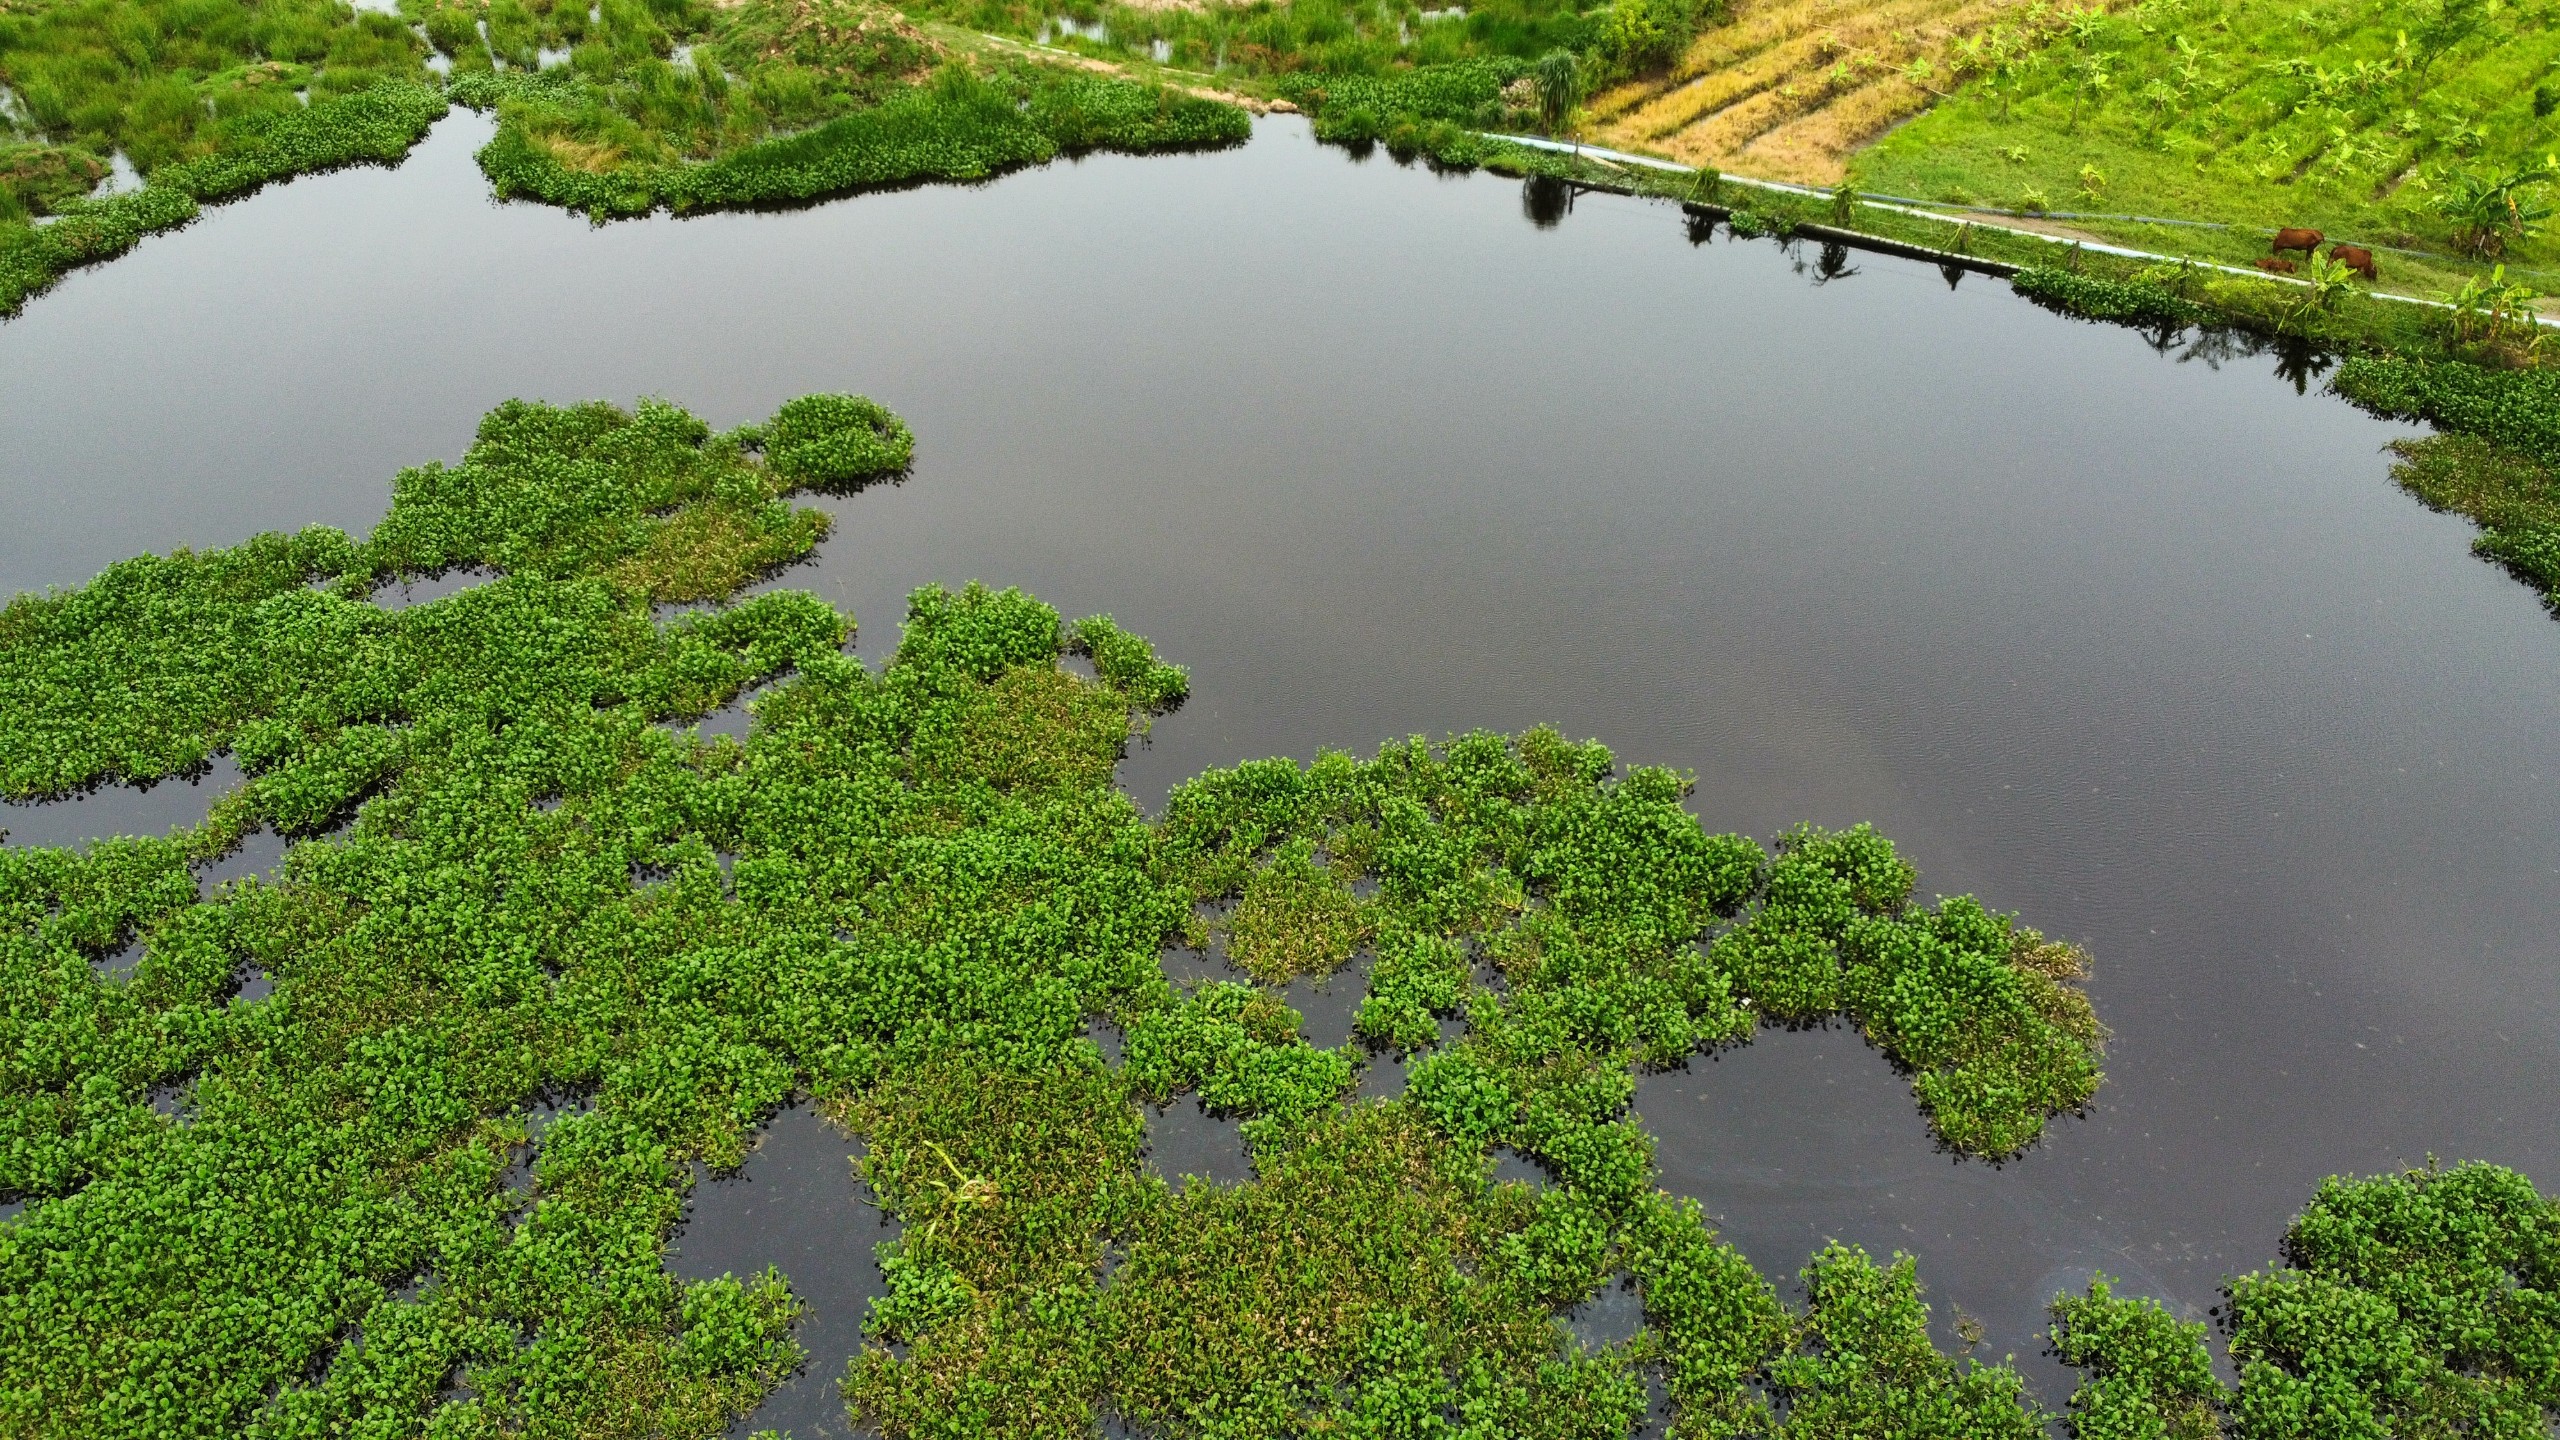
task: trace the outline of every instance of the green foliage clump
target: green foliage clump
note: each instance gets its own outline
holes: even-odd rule
[[[1780,1360],[1771,1375],[1787,1402],[1786,1435],[1808,1437],[1851,1435],[1921,1440],[1925,1437],[2032,1440],[2044,1434],[2040,1414],[2023,1401],[2023,1384],[2013,1369],[1967,1361],[1960,1365],[1939,1354],[1927,1335],[1929,1307],[1920,1299],[1913,1257],[1897,1254],[1890,1266],[1879,1268],[1863,1249],[1832,1243],[1800,1271],[1810,1310],[1804,1322],[1807,1352]]]
[[[365,580],[477,567],[556,579],[592,576],[667,602],[724,596],[758,574],[804,557],[827,529],[823,513],[792,508],[782,497],[840,473],[815,462],[803,470],[756,462],[738,436],[713,437],[705,424],[674,406],[647,400],[629,415],[603,404],[560,408],[518,401],[489,413],[460,465],[427,464],[396,476],[392,511],[370,540],[351,576]],[[803,414],[792,433],[827,455],[825,422]],[[846,397],[821,397],[826,404],[869,405]]]
[[[0,317],[9,316],[71,269],[120,256],[145,236],[193,220],[199,203],[230,198],[291,174],[400,159],[447,107],[422,63],[425,49],[396,16],[355,11],[331,0],[252,0],[220,6],[197,0],[79,0],[0,10],[0,85],[17,97],[18,119],[0,115]],[[122,155],[148,183],[142,191],[89,199],[110,154]]]
[[[1315,75],[1334,80],[1387,76],[1484,58],[1526,60],[1559,46],[1581,50],[1590,43],[1595,26],[1596,0],[1482,0],[1466,6],[1442,6],[1422,0],[1351,4],[1344,0],[1294,0],[1290,5],[1222,4],[1177,7],[1077,0],[1062,6],[1023,0],[916,0],[909,13],[1047,43],[1113,62],[1156,62],[1184,70],[1286,84]],[[1060,18],[1078,22],[1071,30],[1054,24]]]
[[[1250,132],[1249,117],[1232,105],[1116,78],[1031,68],[982,77],[956,63],[944,67],[929,84],[897,89],[879,104],[846,112],[797,134],[743,137],[696,163],[617,141],[585,138],[596,127],[559,108],[607,104],[571,81],[509,85],[500,76],[467,83],[456,90],[466,103],[499,105],[503,128],[478,158],[499,193],[580,209],[597,218],[643,214],[662,206],[680,210],[804,203],[867,189],[936,181],[973,181],[1070,152],[1098,149],[1145,151],[1239,144]]]
[[[2472,1164],[2366,1179],[2328,1179],[2285,1237],[2288,1265],[2231,1281],[2232,1349],[2241,1380],[2231,1408],[2245,1436],[2438,1434],[2535,1435],[2546,1433],[2560,1397],[2560,1208],[2538,1195],[2525,1177],[2495,1165]]]
[[[793,483],[816,489],[838,489],[861,484],[904,471],[912,459],[915,437],[895,414],[865,397],[845,395],[810,395],[786,403],[763,432],[762,442],[774,473]]]
[[[1097,615],[1076,621],[1070,639],[1070,650],[1088,657],[1101,677],[1151,710],[1172,708],[1188,694],[1188,672],[1183,667],[1159,662],[1147,640],[1121,629],[1109,615]]]
[[[2495,369],[2449,361],[2431,362],[2386,355],[2358,355],[2341,364],[2332,382],[2339,393],[2372,413],[2388,418],[2426,421],[2454,431],[2476,435],[2528,457],[2546,467],[2560,468],[2560,371],[2541,369]]]
[[[0,11],[0,80],[17,94],[27,126],[49,143],[76,146],[95,156],[121,152],[148,179],[163,167],[256,143],[260,127],[301,110],[330,100],[388,84],[432,85],[422,63],[426,49],[399,18],[319,0],[257,0],[216,6],[195,0],[74,0]]]
[[[2248,1440],[2411,1435],[2541,1436],[2560,1412],[2560,1206],[2538,1194],[2524,1176],[2498,1166],[2474,1163],[2363,1179],[2329,1178],[2284,1237],[2285,1264],[2228,1281],[2230,1345],[2240,1381],[2235,1392],[2215,1380],[2201,1325],[2180,1323],[2153,1301],[2118,1299],[2100,1276],[2085,1297],[2063,1296],[2054,1301],[2055,1342],[2062,1359],[2089,1372],[2072,1401],[2072,1430],[2084,1439],[2209,1440],[2228,1432]]]
[[[2089,1372],[2070,1400],[2069,1424],[2075,1440],[2218,1440],[2222,1433],[2219,1408],[2226,1397],[2204,1346],[2204,1325],[2179,1321],[2154,1299],[2116,1297],[2109,1277],[2094,1275],[2084,1296],[2058,1295],[2051,1306],[2055,1352],[2063,1362]]]
[[[1664,68],[1679,58],[1687,49],[1707,9],[1695,0],[1617,0],[1597,16],[1593,47],[1608,76],[1624,77]]]
[[[1318,139],[1344,144],[1381,138],[1395,120],[1445,121],[1480,128],[1500,127],[1508,112],[1504,90],[1530,72],[1528,61],[1513,57],[1495,56],[1436,64],[1381,75],[1295,73],[1280,80],[1281,92],[1312,114]]]
[[[1909,904],[1915,872],[1872,830],[1790,832],[1773,858],[1746,837],[1709,835],[1678,804],[1686,785],[1668,772],[1638,769],[1615,781],[1609,752],[1537,730],[1514,745],[1490,734],[1388,747],[1368,764],[1329,754],[1308,770],[1262,765],[1210,774],[1177,790],[1168,805],[1166,861],[1202,901],[1241,897],[1226,925],[1238,964],[1272,979],[1332,968],[1363,933],[1377,936],[1381,974],[1360,1023],[1379,1043],[1423,1045],[1434,1015],[1465,1007],[1471,1035],[1462,1046],[1416,1063],[1413,1093],[1455,1133],[1516,1145],[1596,1184],[1630,1194],[1647,1167],[1643,1141],[1618,1123],[1628,1063],[1675,1064],[1701,1047],[1749,1037],[1760,1016],[1792,1024],[1845,1012],[1915,1077],[1915,1090],[1949,1144],[1973,1153],[2008,1154],[2034,1141],[2048,1115],[2081,1107],[2096,1090],[2102,1030],[2076,990],[2086,959],[1962,898],[1928,911]],[[1355,901],[1313,862],[1319,848],[1343,868],[1377,875],[1377,895]],[[1470,986],[1456,946],[1476,948],[1508,981],[1500,992]]]
[[[1754,1434],[1766,1429],[1767,1410],[1745,1385],[1795,1342],[1795,1320],[1739,1253],[1715,1239],[1695,1201],[1649,1196],[1630,1218],[1624,1252],[1626,1265],[1643,1290],[1647,1318],[1664,1365],[1666,1383],[1690,1433],[1711,1436]]]

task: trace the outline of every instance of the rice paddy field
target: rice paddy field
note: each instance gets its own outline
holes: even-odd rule
[[[2065,14],[2038,0],[1742,0],[1726,23],[1706,29],[1668,70],[1604,90],[1590,102],[1589,134],[1597,142],[1742,174],[1826,186],[1839,183],[1857,152],[1936,102],[1987,54],[2033,51],[2061,30]]]
[[[2043,3],[1788,0],[1737,6],[1728,22],[1706,27],[1674,65],[1596,94],[1587,111],[1593,141],[1741,174],[1962,207],[2062,216],[2042,228],[2244,266],[2262,256],[2275,229],[2300,226],[2384,252],[2379,284],[2408,295],[2446,295],[2504,265],[2499,282],[2560,289],[2560,255],[2538,223],[2551,204],[2560,36],[2546,7],[2463,0],[2386,5],[2174,0],[2080,7]]]

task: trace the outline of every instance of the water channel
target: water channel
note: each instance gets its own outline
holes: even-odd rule
[[[0,329],[0,592],[77,584],[117,557],[317,522],[369,527],[399,466],[460,455],[481,412],[507,398],[671,397],[726,426],[809,390],[861,390],[901,410],[922,438],[912,479],[837,502],[838,534],[791,577],[861,618],[860,653],[884,656],[911,587],[977,578],[1026,586],[1071,615],[1107,610],[1193,670],[1194,695],[1122,769],[1142,805],[1206,766],[1458,729],[1555,723],[1635,761],[1694,769],[1706,822],[1767,837],[1793,821],[1875,821],[1922,869],[1922,895],[1970,891],[2094,952],[2111,1077],[2092,1112],[1997,1168],[1936,1152],[1902,1082],[1848,1030],[1777,1033],[1639,1087],[1668,1188],[1699,1197],[1765,1273],[1783,1280],[1827,1237],[1917,1252],[1948,1343],[1958,1306],[2058,1404],[2068,1377],[2037,1356],[2044,1300],[2101,1268],[2200,1317],[2224,1274],[2259,1266],[2320,1177],[2443,1156],[2499,1160],[2560,1188],[2560,1025],[2560,623],[2386,479],[2392,427],[2288,381],[2274,356],[2196,354],[2036,311],[1996,283],[1901,261],[1692,240],[1676,210],[1595,194],[1532,224],[1518,182],[1356,161],[1279,118],[1231,153],[1065,162],[982,186],[921,189],[789,212],[614,224],[490,201],[468,158],[487,122],[457,113],[398,171],[353,171],[285,185],[67,282]],[[740,1181],[699,1191],[679,1269],[785,1265],[833,1352],[753,1423],[820,1432],[880,1231],[854,1225],[848,1143],[796,1110]],[[1169,1121],[1168,1173],[1226,1142]],[[152,816],[205,787],[180,783],[110,810]],[[721,1194],[754,1194],[753,1222],[706,1219]]]

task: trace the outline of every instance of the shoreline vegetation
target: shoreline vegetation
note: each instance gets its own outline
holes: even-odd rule
[[[2014,1369],[1936,1347],[1914,1257],[1832,1245],[1809,1259],[1791,1302],[1654,1177],[1653,1142],[1629,1111],[1636,1070],[1841,1015],[1909,1077],[1921,1117],[1958,1156],[2012,1155],[2096,1092],[2104,1030],[2080,989],[2088,957],[1966,897],[1915,904],[1916,869],[1869,828],[1713,835],[1682,807],[1688,781],[1543,729],[1244,764],[1184,783],[1150,820],[1113,783],[1128,740],[1187,695],[1188,676],[1106,615],[1071,622],[1019,590],[915,591],[895,655],[875,671],[844,653],[854,622],[804,591],[738,592],[811,552],[828,522],[792,497],[903,481],[916,441],[896,415],[861,397],[815,395],[721,434],[669,403],[500,406],[460,463],[401,471],[386,520],[363,540],[324,527],[114,565],[86,586],[0,608],[0,790],[20,801],[191,772],[228,751],[246,777],[197,827],[70,848],[0,848],[0,1195],[24,1208],[0,1226],[0,1426],[28,1436],[714,1436],[803,1362],[789,1275],[677,1279],[662,1258],[697,1174],[737,1168],[765,1119],[803,1095],[866,1145],[859,1171],[900,1226],[842,1389],[853,1419],[889,1437],[1089,1435],[1104,1416],[1166,1436],[1590,1437],[1630,1434],[1663,1388],[1679,1436],[2040,1435],[2047,1422]],[[2285,1237],[2281,1263],[2229,1282],[2236,1390],[2217,1381],[2200,1326],[2098,1281],[2053,1306],[2056,1350],[2085,1376],[2061,1418],[2078,1437],[2538,1432],[2560,1393],[2560,1210],[2509,1170],[2471,1165],[2326,1184]],[[1243,1121],[1253,1179],[1169,1185],[1141,1168],[1147,1107],[1185,1094]],[[1309,1045],[1281,987],[1371,957],[1353,1044]],[[1561,1315],[1619,1283],[1641,1295],[1643,1327],[1618,1344],[1575,1342]],[[203,891],[194,872],[265,828],[293,841],[276,870]],[[382,586],[463,568],[490,578],[402,610],[372,603]],[[1216,946],[1234,978],[1172,985],[1166,953]],[[1409,1056],[1404,1095],[1358,1099],[1360,1070],[1382,1053]],[[752,695],[744,741],[684,723]],[[1492,1181],[1503,1147],[1536,1161],[1543,1184]],[[1116,1063],[1086,1033],[1100,1016],[1126,1037]]]
[[[784,206],[917,183],[971,182],[1068,153],[1225,147],[1250,135],[1246,105],[1305,110],[1320,141],[1450,169],[1522,176],[1532,217],[1550,224],[1576,188],[1606,189],[1684,205],[1696,242],[1718,233],[1823,246],[1822,273],[1838,273],[1845,244],[1901,246],[2018,271],[2015,288],[2049,309],[2144,329],[2163,348],[2276,347],[2298,386],[2321,374],[2350,402],[2445,432],[2398,447],[2395,479],[2425,504],[2463,512],[2482,527],[2476,548],[2560,609],[2560,419],[2540,298],[2523,277],[2560,274],[2560,250],[2541,232],[2560,174],[2560,35],[2545,0],[2413,0],[2281,10],[2270,0],[2145,0],[2108,9],[2001,0],[1951,10],[1910,0],[1490,0],[1425,9],[1414,0],[1300,0],[1137,7],[1086,0],[913,0],[902,10],[864,0],[400,0],[397,15],[324,0],[0,0],[0,317],[76,270],[272,181],[346,165],[396,163],[454,103],[493,113],[499,131],[477,157],[495,192],[611,219],[653,212]],[[2244,268],[2272,227],[2306,220],[2379,246],[2383,272],[2431,303],[2386,299],[2326,251],[2298,252],[2289,277]],[[1701,163],[1683,174],[1505,138],[1585,136]],[[1750,172],[1840,183],[1829,193],[1787,193],[1735,182]],[[2155,252],[2148,260],[2090,250],[2074,233]],[[2048,171],[2086,153],[2071,197]],[[2077,212],[2168,215],[2158,224]]]

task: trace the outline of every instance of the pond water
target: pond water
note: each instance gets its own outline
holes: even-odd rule
[[[2226,1274],[2260,1265],[2320,1177],[2443,1156],[2496,1159],[2560,1189],[2560,977],[2560,631],[2523,587],[2465,553],[2470,529],[2397,493],[2380,446],[2403,433],[2280,376],[2276,358],[2163,355],[2133,333],[2056,319],[1992,284],[1894,260],[1696,243],[1676,210],[1603,196],[1527,206],[1519,183],[1354,161],[1275,117],[1240,151],[1173,158],[1089,157],[970,188],[928,188],[799,211],[611,225],[490,201],[468,158],[487,122],[457,114],[398,172],[353,171],[283,186],[67,283],[0,330],[0,591],[75,584],[120,556],[318,522],[369,527],[397,467],[461,453],[481,412],[507,398],[673,397],[727,426],[810,390],[861,390],[901,410],[921,437],[913,478],[831,504],[840,528],[793,578],[861,617],[860,653],[885,655],[912,586],[974,578],[1026,586],[1072,615],[1107,610],[1193,671],[1195,695],[1123,767],[1142,804],[1207,766],[1420,733],[1553,722],[1635,761],[1694,769],[1706,822],[1767,837],[1793,821],[1873,821],[1921,867],[1923,895],[1970,891],[2094,952],[2111,1076],[2093,1111],[1999,1168],[1938,1154],[1899,1077],[1846,1030],[1777,1034],[1640,1087],[1668,1186],[1701,1199],[1766,1274],[1785,1279],[1825,1237],[1917,1252],[1945,1335],[1959,1306],[2058,1403],[2063,1376],[2033,1360],[2044,1299],[2099,1267],[2198,1315]],[[1363,1084],[1391,1093],[1402,1067],[1381,1060]]]
[[[768,1124],[743,1166],[731,1176],[699,1178],[689,1198],[684,1222],[668,1249],[667,1267],[687,1279],[752,1278],[771,1265],[788,1276],[806,1308],[795,1333],[808,1357],[801,1370],[770,1395],[752,1418],[732,1427],[739,1436],[764,1428],[784,1430],[801,1440],[851,1435],[839,1387],[850,1359],[860,1348],[860,1325],[871,1299],[887,1294],[875,1246],[897,1237],[899,1227],[877,1208],[854,1169],[859,1147],[805,1103],[785,1108]]]

